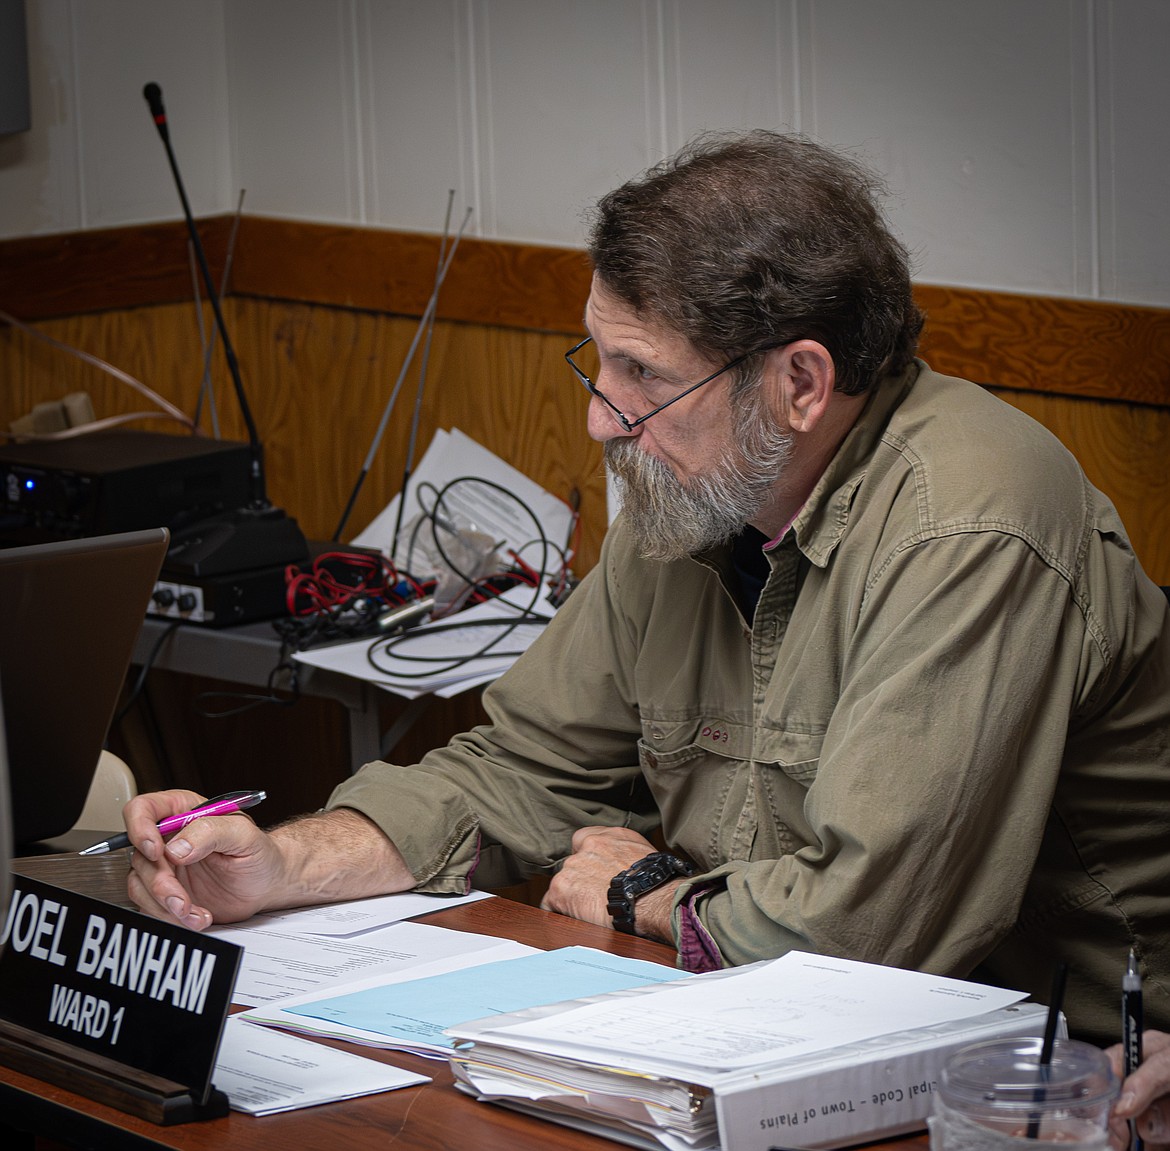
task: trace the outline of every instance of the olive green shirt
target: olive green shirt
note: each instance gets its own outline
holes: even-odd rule
[[[1072,1032],[1105,1043],[1118,1039],[1120,979],[1132,946],[1145,974],[1147,1024],[1170,1029],[1170,640],[1166,599],[1140,570],[1115,511],[1058,441],[1034,421],[969,382],[941,376],[921,364],[882,382],[783,540],[767,552],[771,569],[750,626],[737,607],[729,550],[671,563],[644,561],[620,516],[609,533],[599,562],[534,646],[484,696],[490,721],[408,768],[373,763],[338,788],[329,802],[366,812],[392,837],[425,891],[456,892],[556,869],[580,825],[622,825],[653,832],[700,867],[676,895],[674,932],[686,956],[699,944],[728,966],[800,949],[999,983],[1046,1001],[1056,960],[1070,964],[1065,1004]]]

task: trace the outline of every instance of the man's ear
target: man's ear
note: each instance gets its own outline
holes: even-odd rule
[[[794,432],[809,433],[819,424],[831,402],[835,383],[835,366],[831,355],[823,345],[813,340],[803,339],[772,350],[765,370],[770,382],[777,418]]]

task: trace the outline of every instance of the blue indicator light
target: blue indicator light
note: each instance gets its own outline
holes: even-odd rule
[[[34,480],[30,479],[26,479],[24,484],[26,491],[31,491],[35,490],[36,484]]]

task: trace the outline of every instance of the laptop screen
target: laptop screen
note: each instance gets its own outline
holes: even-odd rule
[[[72,827],[84,806],[144,616],[168,546],[168,532],[162,528],[0,550],[0,695],[6,727],[12,840],[14,847],[63,834]]]
[[[0,917],[6,918],[11,889],[11,877],[9,864],[12,858],[12,835],[7,764],[7,746],[3,713],[2,696],[0,694]]]

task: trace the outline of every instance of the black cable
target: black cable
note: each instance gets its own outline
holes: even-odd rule
[[[529,516],[536,528],[537,536],[521,546],[521,551],[535,543],[541,545],[542,563],[536,576],[531,602],[514,616],[432,625],[417,637],[409,633],[376,641],[367,648],[367,660],[376,671],[404,679],[425,678],[453,671],[489,654],[512,658],[521,655],[522,651],[501,650],[497,647],[523,623],[548,624],[548,618],[533,611],[541,595],[547,575],[549,550],[554,549],[563,556],[563,552],[550,543],[536,514],[528,504],[513,492],[499,484],[481,477],[466,476],[453,479],[437,492],[430,511],[419,501],[425,517],[431,521],[433,532],[442,514],[443,502],[453,487],[472,482],[493,489],[514,502]],[[498,627],[504,629],[474,652],[458,657],[402,654],[401,648],[412,640],[419,640],[431,635],[474,627]],[[392,669],[377,661],[384,655],[400,661],[444,665],[415,673]],[[434,533],[434,542],[444,562],[473,589],[480,582],[470,578],[453,564]],[[427,488],[435,490],[432,485],[420,485],[417,495]]]
[[[163,644],[177,628],[181,621],[176,619],[171,621],[154,643],[141,667],[138,675],[123,706],[116,712],[110,725],[111,728],[117,726],[124,718],[139,696],[144,686],[146,677],[153,665]]]
[[[267,694],[221,691],[205,691],[196,696],[193,707],[197,714],[206,719],[217,719],[233,717],[266,705],[292,707],[300,700],[299,668],[291,657],[291,649],[286,642],[282,647],[279,659],[268,675],[266,684]],[[243,702],[237,707],[220,710],[211,710],[198,705],[217,699],[239,700]],[[275,679],[283,671],[287,671],[289,675],[288,696],[276,695]]]

